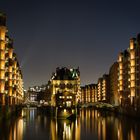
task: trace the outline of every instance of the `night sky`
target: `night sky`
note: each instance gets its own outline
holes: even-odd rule
[[[118,53],[129,47],[129,39],[136,36],[140,31],[140,0],[90,0],[78,0],[80,1],[72,0],[55,0],[57,1],[49,0],[1,0],[0,5],[0,10],[5,12],[7,15],[7,25],[9,32],[10,37],[14,39],[14,47],[19,59],[23,73],[24,79],[24,84],[26,89],[30,86],[45,84],[50,79],[52,72],[55,72],[56,67],[60,66],[64,66],[77,68],[79,66],[81,74],[81,84],[83,85],[91,83],[96,83],[98,78],[109,71],[109,67],[117,60]]]

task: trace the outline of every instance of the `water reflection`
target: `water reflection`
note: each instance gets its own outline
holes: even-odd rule
[[[17,118],[12,118],[12,120],[7,120],[9,121],[2,120],[0,123],[0,140],[23,140],[23,118],[24,117],[20,116]]]
[[[139,140],[140,136],[140,121],[133,120],[133,119],[120,116],[115,116],[111,114],[106,113],[97,111],[92,109],[84,109],[80,111],[80,115],[77,119],[73,121],[67,120],[61,120],[53,119],[43,115],[36,110],[38,109],[32,108],[29,109],[25,108],[18,117],[10,119],[11,120],[5,121],[1,121],[0,126],[0,140],[32,140],[30,139],[39,140],[86,140],[84,139],[93,140],[91,139],[98,140]]]
[[[80,121],[78,118],[76,121],[64,120],[58,120],[54,119],[56,120],[51,120],[51,136],[52,140],[79,140],[80,138]]]
[[[121,116],[117,116],[117,117],[112,114],[103,112],[99,112],[95,110],[90,109],[86,109],[81,111],[81,132],[85,132],[86,133],[81,133],[81,137],[83,138],[92,139],[92,138],[100,140],[110,140],[108,139],[115,140],[138,140],[140,137],[140,122],[132,119],[133,118],[128,118]]]

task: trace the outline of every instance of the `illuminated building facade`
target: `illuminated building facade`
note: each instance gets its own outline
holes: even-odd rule
[[[97,87],[98,91],[97,92],[97,100],[100,102],[109,102],[110,97],[110,93],[109,84],[110,84],[109,75],[105,74],[104,73],[103,77],[99,78],[98,81]]]
[[[81,103],[83,104],[88,103],[103,102],[110,103],[110,80],[109,75],[105,74],[100,78],[98,79],[98,83],[96,84],[91,84],[81,87]]]
[[[51,106],[58,107],[59,110],[64,110],[64,112],[62,113],[66,114],[68,109],[74,108],[76,107],[78,102],[80,102],[80,73],[79,68],[75,69],[69,69],[65,67],[61,67],[63,68],[58,68],[56,69],[56,73],[53,73],[52,77],[50,81],[51,91]]]
[[[118,60],[119,66],[119,73],[118,82],[119,80],[118,87],[118,91],[120,95],[120,102],[121,106],[125,108],[130,106],[136,110],[139,108],[140,108],[140,72],[140,34],[136,37],[138,38],[134,38],[130,39],[130,45],[128,49],[123,52],[119,54]]]
[[[118,70],[119,66],[118,62],[114,62],[114,63],[110,68],[109,72],[110,84],[110,102],[111,104],[116,106],[119,105],[119,101],[118,86]]]
[[[26,100],[29,104],[30,101],[30,104],[34,105],[31,103],[41,104],[39,103],[44,104],[46,101],[46,93],[47,85],[40,85],[42,86],[37,86],[29,87],[29,88],[26,94]]]
[[[0,105],[17,105],[22,103],[23,99],[23,79],[21,71],[18,60],[13,48],[13,40],[9,38],[9,37],[7,34],[6,19],[6,15],[0,12]]]
[[[81,102],[82,104],[86,103],[86,96],[85,87],[83,85],[81,88]]]
[[[102,101],[102,83],[103,79],[101,78],[98,79],[97,90],[98,90],[97,95],[97,99],[98,101]]]
[[[87,85],[83,87],[81,87],[81,102],[82,104],[87,103],[92,103],[97,102],[97,84],[91,84]]]

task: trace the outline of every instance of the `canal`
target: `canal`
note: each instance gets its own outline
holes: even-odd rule
[[[24,108],[21,113],[18,116],[8,120],[9,121],[1,121],[0,124],[0,140],[140,140],[140,121],[130,118],[122,116],[117,115],[113,115],[109,113],[101,112],[91,109],[84,109],[80,111],[80,115],[78,116],[76,120],[72,121],[68,120],[57,120],[43,115],[38,112],[36,108]]]

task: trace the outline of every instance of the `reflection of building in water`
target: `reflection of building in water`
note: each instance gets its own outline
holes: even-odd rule
[[[59,120],[51,120],[51,139],[54,140],[60,140],[58,139],[63,140],[80,140],[80,121],[79,119],[75,121],[65,120],[57,119]]]
[[[97,139],[102,140],[135,140],[139,139],[140,134],[139,133],[139,127],[134,126],[137,125],[135,121],[134,121],[135,123],[132,122],[128,124],[127,121],[129,121],[125,118],[119,118],[115,117],[112,115],[108,115],[108,114],[104,112],[100,112],[96,110],[90,109],[84,109],[80,112],[81,120],[81,126],[82,132],[85,132],[84,134],[82,133],[83,137],[86,137],[87,133],[88,133],[89,138],[93,138],[94,139],[95,135],[98,137],[96,138],[95,139],[99,138]]]
[[[102,117],[96,110],[88,109],[86,110],[82,110],[81,113],[81,117],[82,123],[80,124],[83,124],[82,128],[85,133],[90,133],[88,134],[90,138],[93,137],[95,137],[95,133],[96,134],[99,140],[109,140],[105,138],[108,136],[107,135],[107,127],[105,118]]]
[[[23,125],[24,121],[23,123],[23,118],[17,118],[19,119],[15,121],[17,122],[13,122],[15,123],[11,125],[9,135],[9,140],[23,140],[23,132],[24,126]]]
[[[84,140],[88,139],[103,140],[139,140],[140,135],[139,131],[140,129],[140,125],[139,121],[135,121],[134,119],[120,117],[116,117],[107,113],[100,112],[96,110],[97,111],[90,109],[82,109],[80,113],[80,117],[79,119],[78,117],[76,121],[65,120],[55,119],[50,118],[37,113],[34,109],[24,109],[24,113],[26,114],[26,123],[24,119],[24,124],[23,126],[23,121],[20,117],[15,120],[12,120],[4,122],[2,126],[0,122],[0,128],[2,128],[0,132],[0,139],[3,140],[9,140],[38,139],[40,138],[40,140],[43,138],[51,140],[78,140],[82,139]]]

